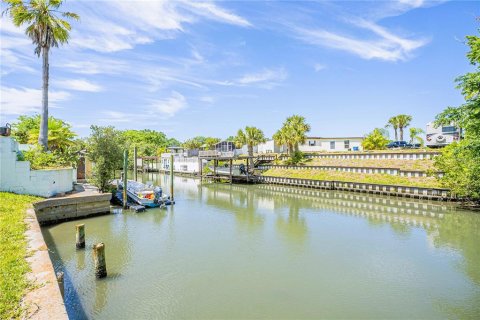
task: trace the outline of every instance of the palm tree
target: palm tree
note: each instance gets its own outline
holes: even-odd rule
[[[414,140],[418,141],[419,142],[422,147],[424,143],[423,137],[422,139],[420,136],[420,135],[425,133],[423,129],[419,128],[415,128],[413,127],[409,129],[410,139],[410,143],[413,144]]]
[[[80,19],[77,14],[69,12],[63,12],[58,10],[64,0],[32,0],[28,2],[23,2],[20,0],[3,0],[8,6],[4,13],[9,13],[14,25],[18,27],[28,23],[26,34],[36,46],[34,51],[37,56],[42,56],[43,85],[42,88],[42,107],[40,131],[38,142],[45,151],[48,147],[48,93],[49,71],[49,51],[51,47],[57,47],[61,44],[67,43],[69,38],[70,24],[65,20],[58,17],[60,15],[65,18]]]
[[[287,153],[288,151],[289,155],[293,148],[293,144],[292,146],[290,136],[288,132],[288,128],[280,128],[273,136],[273,140],[274,140],[276,144],[283,146],[283,145],[287,145]]]
[[[298,151],[299,144],[305,143],[306,138],[306,133],[310,131],[310,125],[305,122],[304,116],[294,115],[287,118],[282,127],[274,134],[273,138],[277,144],[281,144],[282,145],[286,144],[288,148],[288,153],[290,154],[294,151]]]
[[[73,139],[77,136],[71,129],[71,125],[67,123],[62,120],[50,116],[48,120],[48,143],[51,150],[56,150],[65,151],[67,147],[68,147],[74,144]],[[37,126],[30,131],[28,137],[28,143],[33,144],[38,140],[39,133],[40,129],[39,122],[40,124],[40,115],[35,115]]]
[[[287,127],[289,128],[288,131],[291,136],[291,142],[294,144],[295,152],[299,151],[299,144],[304,144],[307,137],[306,134],[311,129],[310,125],[305,122],[305,117],[297,115],[292,116],[287,118],[286,123]]]
[[[251,127],[247,126],[245,130],[239,129],[235,138],[235,142],[238,146],[247,144],[248,154],[250,158],[250,162],[252,162],[253,152],[253,147],[257,145],[266,141],[263,131],[255,127]]]
[[[409,126],[412,119],[412,116],[403,114],[396,116],[399,130],[400,132],[400,141],[403,141],[404,131],[405,128]]]
[[[397,116],[394,116],[389,119],[386,126],[385,126],[386,128],[391,127],[394,129],[395,137],[395,141],[398,141],[398,120]]]

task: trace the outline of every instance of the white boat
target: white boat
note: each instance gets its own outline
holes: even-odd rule
[[[127,180],[127,196],[132,200],[138,204],[147,207],[157,207],[161,205],[165,205],[170,204],[170,198],[167,196],[162,194],[162,189],[158,186],[154,186],[150,183],[145,184],[132,180]],[[120,180],[120,186],[123,186],[123,182]]]

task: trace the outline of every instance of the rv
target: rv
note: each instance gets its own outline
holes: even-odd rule
[[[426,132],[426,147],[443,147],[456,141],[459,141],[461,137],[461,129],[453,125],[435,127],[434,122],[427,123]]]

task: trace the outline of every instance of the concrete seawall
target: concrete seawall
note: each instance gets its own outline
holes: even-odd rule
[[[91,194],[87,195],[52,198],[41,201],[34,204],[34,208],[37,216],[38,222],[42,225],[52,224],[64,221],[83,218],[94,215],[109,213],[110,211],[110,200],[112,196],[109,192],[104,194]]]
[[[47,246],[45,242],[38,222],[33,209],[28,209],[25,221],[27,223],[28,229],[26,233],[26,237],[28,242],[28,250],[30,254],[27,259],[31,269],[31,272],[27,274],[27,278],[32,284],[33,289],[27,293],[22,302],[26,312],[24,319],[43,319],[48,320],[52,319],[59,320],[68,319],[68,317],[52,263],[50,259]]]

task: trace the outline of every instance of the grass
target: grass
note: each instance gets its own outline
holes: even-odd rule
[[[408,177],[383,174],[371,174],[333,171],[310,170],[308,169],[303,170],[285,169],[270,169],[263,173],[264,176],[270,176],[292,178],[337,181],[379,184],[405,186],[410,186],[432,188],[441,188],[440,184],[435,177]]]
[[[301,164],[308,166],[328,166],[351,167],[369,167],[392,168],[398,168],[402,170],[426,171],[430,170],[434,170],[434,161],[430,159],[407,160],[401,159],[344,159],[316,158],[311,159],[307,159]]]
[[[29,265],[25,259],[27,255],[27,241],[25,237],[25,232],[27,227],[24,221],[27,208],[34,202],[41,198],[36,197],[0,192],[0,319],[19,319],[22,315],[21,300],[25,293],[29,285],[25,275],[29,270]]]

